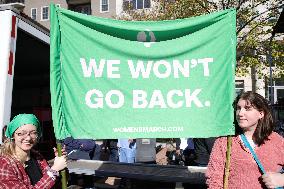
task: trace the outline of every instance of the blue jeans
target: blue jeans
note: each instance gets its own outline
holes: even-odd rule
[[[120,148],[119,151],[119,162],[132,163],[136,162],[135,161],[136,150],[135,148],[131,149],[127,148]]]

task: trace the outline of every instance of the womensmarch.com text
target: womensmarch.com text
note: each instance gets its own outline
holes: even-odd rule
[[[151,127],[123,127],[113,128],[114,133],[115,132],[126,133],[131,133],[135,132],[142,133],[147,133],[164,132],[182,132],[184,130],[183,127],[164,127],[158,126],[155,126]]]

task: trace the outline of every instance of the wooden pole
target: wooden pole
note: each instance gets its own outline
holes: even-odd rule
[[[61,170],[63,171],[60,171],[61,179],[62,188],[61,186],[62,189],[67,189],[67,183],[66,174],[66,170]],[[57,145],[58,155],[59,157],[62,156],[62,147],[61,142],[57,140]]]
[[[231,160],[231,156],[232,140],[232,136],[228,136],[227,139],[227,144],[226,159],[225,167],[224,178],[223,187],[224,189],[228,189],[229,172],[230,168]]]

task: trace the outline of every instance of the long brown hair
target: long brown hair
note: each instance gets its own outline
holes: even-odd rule
[[[236,98],[235,105],[235,111],[236,109],[236,105],[240,99],[244,100],[253,107],[259,111],[262,111],[264,114],[263,118],[261,118],[258,122],[256,129],[254,132],[253,137],[253,141],[258,145],[264,144],[267,139],[268,141],[268,137],[272,132],[274,128],[274,123],[272,115],[270,106],[268,105],[268,101],[262,96],[257,93],[250,91],[248,91],[243,93]],[[240,130],[238,126],[237,131]]]

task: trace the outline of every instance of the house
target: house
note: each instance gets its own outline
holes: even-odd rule
[[[142,9],[151,7],[151,0],[0,0],[0,4],[15,3],[21,3],[25,6],[23,10],[24,13],[47,28],[51,27],[49,19],[50,19],[49,5],[51,2],[63,8],[90,15],[93,15],[101,17],[113,18],[120,14],[123,10],[123,9],[131,7],[133,9]]]

